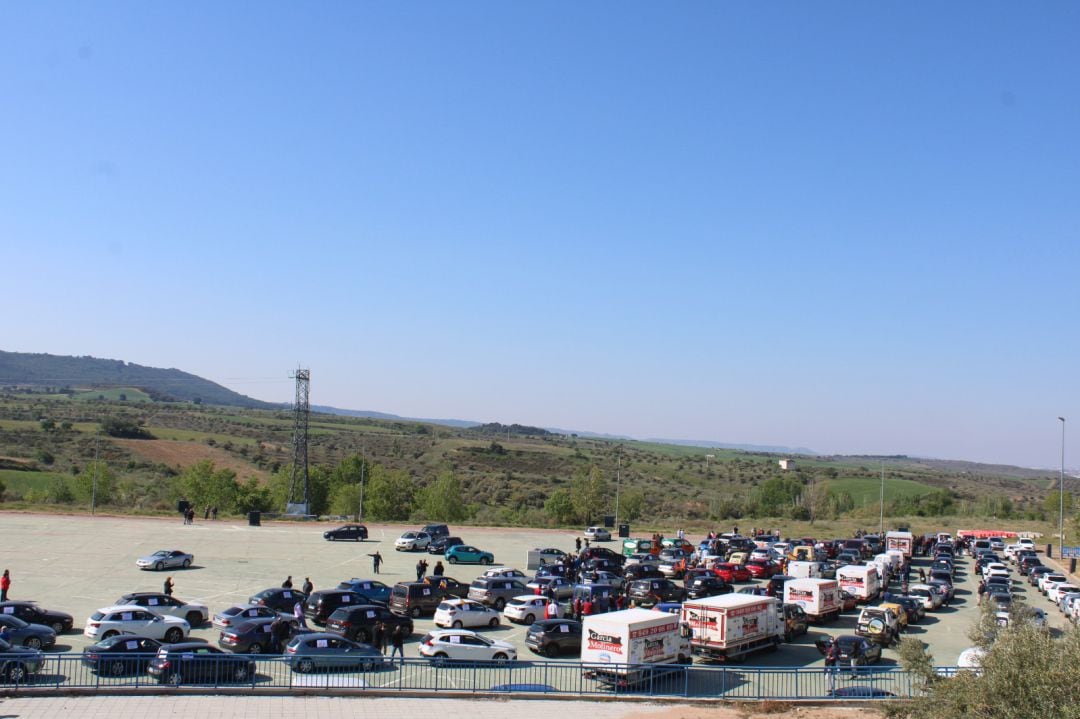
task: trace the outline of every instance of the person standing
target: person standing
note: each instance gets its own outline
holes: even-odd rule
[[[403,650],[404,638],[404,634],[401,623],[395,626],[391,636],[392,649],[390,657],[391,664],[395,656],[400,656],[402,665],[404,662],[404,655]]]
[[[270,632],[275,653],[283,653],[286,646],[289,633],[289,624],[278,615],[272,622]]]
[[[380,553],[377,551],[372,554],[368,554],[373,560],[373,573],[377,575],[380,573],[380,567],[383,561]]]
[[[838,656],[836,641],[832,640],[826,650],[825,659],[825,671],[828,677],[829,689],[829,694],[834,694],[836,687],[837,656]]]
[[[295,603],[293,609],[293,613],[299,627],[302,628],[307,628],[304,608],[302,602],[298,600]]]
[[[288,575],[285,581],[281,584],[281,588],[290,589],[293,587],[293,584],[291,575]]]
[[[7,601],[11,582],[9,570],[5,569],[0,577],[0,602]]]
[[[574,620],[581,621],[583,609],[582,597],[578,596],[573,599],[573,610]]]
[[[575,540],[575,550],[576,552],[580,552],[582,547],[582,542],[581,537],[576,537]]]
[[[302,587],[302,591],[306,596],[310,596],[314,588],[312,583],[309,577],[305,577],[305,581]]]
[[[209,520],[210,516],[211,509],[210,505],[206,505],[204,511],[204,520]]]
[[[444,566],[441,560],[438,561],[433,570],[433,574],[436,576],[442,576],[444,573]]]
[[[372,629],[371,641],[371,645],[379,650],[382,655],[384,652],[383,648],[385,645],[384,637],[385,633],[385,622],[381,621],[376,622]]]
[[[213,506],[211,509],[211,516],[212,520],[216,521],[218,517],[218,510],[217,506]]]
[[[421,582],[424,572],[423,560],[419,560],[415,566],[416,578],[416,582]]]
[[[163,590],[163,594],[171,597],[173,593],[174,585],[173,581],[171,577],[166,577],[168,578],[164,581]]]

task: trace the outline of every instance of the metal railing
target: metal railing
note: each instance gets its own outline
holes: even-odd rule
[[[112,655],[102,659],[99,666],[91,667],[77,654],[46,654],[41,668],[22,677],[0,665],[0,692],[95,690],[114,692],[154,689],[170,692],[175,685],[210,691],[227,688],[255,691],[420,693],[606,695],[697,698],[718,697],[735,700],[803,700],[908,698],[919,694],[921,683],[915,675],[895,667],[866,667],[833,669],[798,667],[785,668],[726,665],[600,665],[538,661],[435,663],[422,659],[404,659],[374,667],[320,668],[305,672],[282,657],[228,655],[180,661],[160,680],[146,672],[148,656]]]

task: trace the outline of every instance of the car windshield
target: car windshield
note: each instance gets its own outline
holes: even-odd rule
[[[23,620],[17,617],[8,615],[6,620],[15,628],[24,628],[30,625]]]
[[[156,557],[166,557],[171,556],[169,552],[165,550],[161,550],[156,552],[151,556]]]

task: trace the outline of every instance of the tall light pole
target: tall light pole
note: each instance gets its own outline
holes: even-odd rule
[[[618,462],[617,467],[617,484],[616,489],[615,512],[615,517],[616,531],[618,528],[619,502],[620,496],[621,474],[621,454],[617,458]]]
[[[881,464],[881,481],[880,488],[879,511],[879,537],[884,537],[884,500],[885,478],[885,473],[884,462],[882,459]]]
[[[1062,432],[1061,447],[1061,464],[1059,486],[1059,559],[1061,556],[1061,551],[1064,546],[1065,539],[1064,530],[1064,485],[1065,429],[1066,418],[1062,417],[1058,417],[1061,423]]]

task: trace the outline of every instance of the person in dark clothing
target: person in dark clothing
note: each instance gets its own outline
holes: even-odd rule
[[[11,582],[9,570],[5,569],[0,580],[0,601],[7,601],[8,594]]]
[[[281,586],[282,588],[291,589],[293,586],[292,578],[290,574],[286,579]]]
[[[835,640],[830,642],[825,655],[825,668],[829,681],[829,693],[835,692],[836,676],[838,657],[838,650]]]
[[[205,507],[204,514],[204,520],[209,520],[210,516],[211,509],[210,505],[206,505]]]
[[[416,581],[419,582],[421,581],[424,573],[424,568],[423,561],[421,560],[417,562],[415,569],[416,573]]]
[[[403,646],[405,637],[402,625],[398,624],[395,627],[391,635],[391,639],[392,649],[390,657],[391,664],[395,656],[400,656],[402,664],[404,660]]]
[[[174,585],[173,581],[171,577],[167,577],[167,578],[164,582],[163,589],[163,593],[167,596],[172,596],[173,592]]]
[[[438,576],[442,576],[444,573],[444,566],[442,561],[438,561],[433,570],[433,575]]]
[[[385,639],[384,635],[386,630],[385,625],[382,621],[378,621],[373,628],[371,645],[380,650],[380,653],[384,653],[383,648],[385,645]]]
[[[575,538],[575,550],[576,552],[580,552],[582,547],[582,541],[580,537],[576,537],[578,538]]]
[[[304,583],[302,587],[302,592],[306,595],[310,596],[314,588],[312,583],[309,577],[306,577]]]
[[[283,653],[287,644],[290,632],[289,624],[279,616],[272,621],[270,631],[274,653]]]
[[[379,574],[381,565],[383,560],[380,553],[377,551],[372,554],[368,554],[373,560],[373,570],[374,574]]]
[[[211,516],[212,520],[216,521],[218,516],[218,508],[215,506],[211,508]]]

